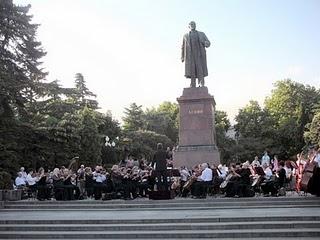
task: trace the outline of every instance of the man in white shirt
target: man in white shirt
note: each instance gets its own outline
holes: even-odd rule
[[[33,194],[29,197],[35,197],[36,194],[37,186],[36,184],[39,179],[38,177],[33,177],[33,170],[30,170],[26,178],[26,181],[29,188],[31,192],[27,192]]]
[[[26,178],[26,183],[27,181],[28,186],[34,186],[38,180],[38,179],[37,177],[33,177],[33,170],[30,170]]]
[[[26,186],[26,182],[24,177],[22,176],[21,172],[18,172],[18,175],[16,179],[15,180],[15,184],[17,188],[21,188],[25,186]]]
[[[225,180],[228,172],[227,170],[228,170],[226,166],[222,166],[221,163],[218,167],[218,171],[217,171],[220,179],[221,178],[223,180]]]
[[[212,169],[209,168],[207,163],[203,163],[202,165],[201,163],[202,174],[198,177],[196,182],[194,184],[194,193],[195,197],[200,198],[206,198],[207,190],[210,185],[212,185],[213,174],[212,173]]]
[[[26,182],[27,172],[26,174],[25,169],[26,168],[22,167],[21,166],[19,174],[20,172],[21,174],[21,175],[24,179]]]
[[[198,181],[208,182],[212,181],[212,170],[209,168],[207,163],[203,163],[201,166],[202,170],[202,173],[200,177],[198,177]]]
[[[105,183],[106,179],[106,175],[103,174],[101,168],[96,168],[96,171],[93,172],[93,180],[95,181],[94,188],[94,194],[95,200],[97,200],[101,199],[102,195],[102,190],[103,192],[106,188],[106,184]]]
[[[265,175],[265,179],[267,180],[271,180],[272,174],[273,176],[272,171],[269,165],[264,164],[263,167],[263,168]]]

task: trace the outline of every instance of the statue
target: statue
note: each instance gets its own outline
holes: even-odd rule
[[[204,77],[208,76],[207,64],[206,57],[206,52],[205,48],[210,47],[210,42],[204,33],[196,30],[196,24],[193,20],[189,24],[190,31],[184,35],[183,39],[182,50],[181,60],[185,63],[185,78],[191,78],[191,82],[190,87],[196,87],[196,77],[198,80],[198,84],[204,87]]]

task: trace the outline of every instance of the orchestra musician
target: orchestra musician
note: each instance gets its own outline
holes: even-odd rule
[[[238,184],[241,177],[240,173],[239,175],[240,168],[240,164],[235,164],[237,165],[231,164],[230,169],[227,176],[225,181],[222,183],[220,187],[225,187],[226,195],[226,197],[233,197],[237,195],[238,188]]]
[[[39,180],[37,184],[37,188],[38,192],[37,196],[38,200],[42,201],[45,200],[49,200],[51,199],[50,192],[50,187],[48,184],[48,179],[49,181],[48,174],[44,172],[46,171],[41,166],[38,171],[38,176]]]
[[[206,198],[208,186],[212,185],[213,174],[212,173],[212,169],[210,169],[207,163],[202,163],[201,166],[201,175],[197,177],[195,182],[192,185],[192,195],[197,198]]]

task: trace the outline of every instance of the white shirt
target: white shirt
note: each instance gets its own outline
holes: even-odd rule
[[[27,173],[25,171],[21,171],[18,173],[21,173],[22,177],[22,179],[23,177],[26,182]]]
[[[205,168],[202,172],[201,176],[199,178],[200,181],[212,181],[212,171],[211,169],[207,167],[208,168]]]
[[[265,170],[264,168],[265,177],[266,179],[270,179],[272,176],[272,172],[270,168],[268,166]]]
[[[261,164],[263,167],[266,163],[268,167],[270,164],[270,157],[267,155],[265,155],[262,157]]]
[[[185,169],[183,169],[180,171],[181,181],[187,181],[190,176],[189,172]]]
[[[32,177],[29,173],[26,178],[26,180],[29,186],[31,186],[35,184],[37,182],[38,178],[36,177]]]
[[[290,178],[292,174],[292,169],[285,166],[284,168],[286,172],[286,178]]]
[[[227,175],[227,172],[225,168],[223,167],[221,168],[217,171],[220,178],[225,179]]]
[[[23,177],[19,177],[19,175],[15,180],[15,185],[17,186],[26,185],[25,179]]]
[[[253,167],[255,165],[260,166],[260,161],[258,160],[253,160],[251,164]]]
[[[99,174],[94,172],[93,174],[93,178],[96,182],[101,183],[105,181],[106,180],[106,176],[102,174]]]
[[[319,168],[320,166],[320,153],[317,153],[314,161],[317,162]]]

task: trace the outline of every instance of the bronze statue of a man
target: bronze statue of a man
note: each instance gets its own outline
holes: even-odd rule
[[[190,31],[184,35],[183,39],[182,50],[181,60],[185,63],[185,78],[191,78],[191,82],[190,87],[196,87],[196,77],[198,80],[198,84],[204,87],[204,77],[208,76],[207,64],[206,57],[206,52],[205,48],[210,47],[210,42],[204,33],[196,30],[196,24],[193,20],[189,24]]]

